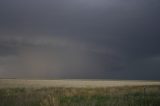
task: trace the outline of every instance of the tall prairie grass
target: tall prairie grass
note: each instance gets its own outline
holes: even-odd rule
[[[1,88],[0,91],[0,106],[160,106],[160,86],[136,86],[132,87],[127,86],[123,87],[117,87],[97,88],[55,88],[5,88]]]

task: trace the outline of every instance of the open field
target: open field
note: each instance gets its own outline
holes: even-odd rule
[[[81,80],[31,80],[1,79],[0,82],[0,106],[160,106],[160,84],[159,82],[147,81],[105,81],[87,80],[89,81]]]
[[[11,79],[0,79],[0,88],[9,88],[7,87],[11,88],[24,87],[41,87],[39,88],[44,87],[74,87],[78,88],[85,87],[107,87],[124,86],[135,86],[152,85],[160,85],[160,82],[158,81],[142,81],[130,80],[132,81],[128,80],[27,80]]]

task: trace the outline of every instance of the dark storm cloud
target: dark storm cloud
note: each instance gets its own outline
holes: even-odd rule
[[[159,59],[160,53],[159,44],[160,36],[160,4],[159,0],[105,0],[45,0],[1,0],[0,3],[0,75],[8,77],[23,77],[50,78],[54,77],[61,78],[108,78],[115,79],[113,78],[126,79],[159,79],[160,75],[159,68],[160,63]],[[153,75],[150,74],[154,71]]]

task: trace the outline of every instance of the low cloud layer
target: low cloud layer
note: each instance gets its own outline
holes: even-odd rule
[[[0,15],[1,13],[0,22],[0,77],[5,78],[41,78],[45,79],[64,78],[79,78],[117,79],[160,79],[160,59],[159,61],[160,53],[159,44],[160,38],[160,13],[159,15],[160,3],[158,0],[111,0],[113,1],[105,0],[67,0],[69,1],[61,0],[46,1],[40,0],[0,0]]]

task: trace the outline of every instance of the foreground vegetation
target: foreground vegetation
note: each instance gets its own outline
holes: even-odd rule
[[[118,87],[98,88],[41,88],[37,89],[33,88],[1,88],[0,91],[0,106],[160,106],[160,86],[139,86],[129,87],[125,86],[127,87]]]

